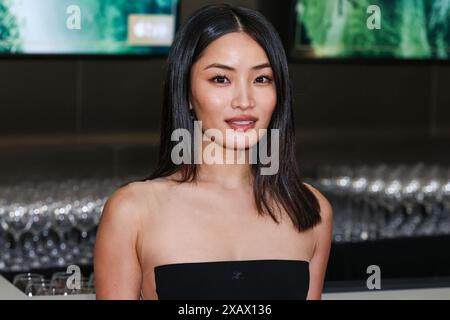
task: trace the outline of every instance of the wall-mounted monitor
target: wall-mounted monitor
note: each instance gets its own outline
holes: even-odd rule
[[[363,58],[411,60],[450,60],[450,1],[444,0],[294,0],[292,12],[295,16],[293,20],[292,48],[291,57],[305,59],[355,59]]]
[[[158,55],[167,53],[172,43],[176,31],[179,0],[0,0],[0,54],[5,55],[116,55]]]

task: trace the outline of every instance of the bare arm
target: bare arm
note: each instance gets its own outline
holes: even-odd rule
[[[310,185],[305,183],[316,196],[320,204],[321,212],[320,212],[322,220],[321,223],[314,228],[314,232],[316,240],[313,256],[310,262],[309,271],[310,269],[310,282],[307,300],[320,300],[322,297],[322,291],[330,252],[332,237],[333,213],[332,207],[328,200],[316,189]]]
[[[136,247],[139,230],[139,207],[137,199],[133,191],[133,188],[128,185],[116,191],[108,200],[105,205],[99,225],[96,238],[94,261],[94,269],[96,281],[96,299],[139,299],[141,288],[141,279],[142,275]]]

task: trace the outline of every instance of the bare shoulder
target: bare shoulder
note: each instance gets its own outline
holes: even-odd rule
[[[132,182],[128,184],[119,188],[110,196],[105,204],[104,213],[112,214],[117,215],[126,215],[130,218],[137,213],[136,209],[138,209],[145,204],[143,194],[144,196],[144,190],[142,182]]]
[[[157,208],[162,200],[163,196],[169,192],[171,187],[173,184],[169,179],[163,178],[159,178],[151,180],[131,182],[115,191],[109,198],[105,206],[112,210],[107,210],[107,213],[114,211],[113,215],[126,215],[130,219],[136,218],[143,215],[154,214],[158,212]]]
[[[117,224],[131,228],[137,231],[138,228],[143,215],[149,212],[150,205],[154,203],[153,198],[154,194],[152,184],[148,182],[139,182],[132,182],[119,188],[110,195],[105,204],[103,210],[100,222],[100,224],[108,224],[112,222]]]
[[[322,223],[320,224],[327,223],[331,223],[331,222],[333,218],[333,210],[332,206],[327,198],[317,189],[310,184],[303,182],[304,185],[308,187],[308,188],[316,197],[319,203],[320,207],[320,213],[322,221]]]
[[[141,216],[146,207],[143,184],[139,182],[134,182],[126,185],[118,189],[109,197],[104,206],[96,238],[94,261],[94,268],[96,276],[97,299],[138,299],[141,285],[141,268],[137,252],[141,228]]]

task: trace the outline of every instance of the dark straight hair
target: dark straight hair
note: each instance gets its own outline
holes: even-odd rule
[[[170,140],[173,130],[182,128],[187,129],[194,137],[194,121],[189,110],[190,94],[190,69],[208,45],[220,37],[233,32],[243,32],[249,35],[265,50],[272,68],[276,86],[277,102],[267,132],[271,129],[279,129],[280,148],[278,173],[273,175],[260,175],[262,165],[259,160],[250,166],[253,179],[253,194],[259,215],[269,214],[275,222],[280,223],[274,211],[273,201],[280,210],[280,204],[288,214],[296,228],[301,231],[311,228],[320,222],[320,205],[313,192],[302,183],[295,155],[295,132],[291,89],[286,55],[278,33],[266,18],[260,13],[245,7],[235,7],[225,4],[217,4],[204,6],[193,14],[177,33],[168,56],[167,73],[164,88],[159,158],[155,171],[143,181],[169,176],[180,171],[181,177],[178,183],[196,181],[198,169],[197,164],[174,164],[170,157],[176,142]],[[267,143],[270,147],[270,134],[267,134]],[[193,146],[190,151],[193,160]]]

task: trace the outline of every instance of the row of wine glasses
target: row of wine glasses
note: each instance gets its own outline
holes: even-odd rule
[[[316,182],[312,182],[325,194],[332,204],[334,213],[333,240],[337,242],[376,240],[388,238],[450,234],[450,167],[418,163],[414,165],[399,164],[395,165],[382,164],[371,166],[367,165],[353,166],[344,165],[336,166],[326,165],[319,168]],[[90,179],[70,179],[61,181],[24,182],[19,184],[0,186],[0,270],[19,272],[43,268],[60,267],[72,264],[87,265],[92,263],[96,229],[107,198],[121,185],[138,178],[129,176],[120,178]]]
[[[95,294],[95,276],[92,272],[89,277],[81,277],[78,283],[74,282],[72,283],[70,279],[70,274],[63,272],[55,272],[48,280],[42,274],[30,273],[21,273],[14,276],[13,281],[13,285],[30,297],[35,296],[51,296],[60,295],[89,294]]]
[[[92,263],[96,229],[106,200],[122,183],[132,177],[123,178],[87,179],[70,179],[61,181],[24,182],[19,184],[0,186],[0,270],[13,271],[25,271],[35,269],[66,266],[72,264],[88,265]]]
[[[450,235],[450,167],[438,165],[427,165],[420,162],[412,165],[401,164],[395,165],[380,164],[372,166],[366,165],[353,166],[343,165],[336,166],[324,165],[319,168],[316,182],[321,191],[325,192],[333,206],[334,216],[333,241],[340,242],[375,240],[389,238],[423,236]]]

